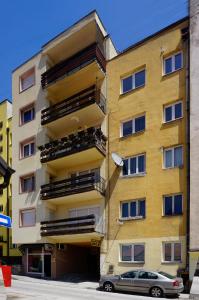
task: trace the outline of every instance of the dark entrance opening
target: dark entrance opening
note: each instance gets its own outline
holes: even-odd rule
[[[50,279],[51,275],[51,255],[44,255],[44,275],[45,277],[49,277]]]
[[[88,278],[91,280],[99,280],[100,276],[100,248],[96,247],[90,247],[89,249],[88,247],[87,260],[88,274]]]

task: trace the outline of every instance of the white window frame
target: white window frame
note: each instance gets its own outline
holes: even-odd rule
[[[163,242],[162,245],[162,262],[165,263],[181,263],[182,261],[182,242],[180,241],[165,241],[167,242]],[[175,260],[174,249],[174,245],[176,244],[180,244],[181,254],[181,258],[178,262],[178,260]],[[165,258],[165,245],[167,244],[171,244],[171,261],[166,261]]]
[[[179,51],[169,56],[163,58],[163,76],[166,75],[172,74],[173,73],[177,71],[182,69],[184,64],[183,57],[183,51]],[[177,69],[175,69],[175,56],[181,53],[182,61],[182,63],[181,68]],[[166,65],[166,60],[168,59],[171,58],[172,60],[172,71],[168,73],[164,72],[166,71],[165,63]]]
[[[163,116],[163,123],[169,123],[173,121],[178,120],[183,118],[183,104],[182,100],[180,100],[176,102],[169,105],[165,105],[164,107]],[[175,105],[178,104],[180,103],[182,107],[182,116],[178,118],[175,118]],[[168,108],[171,107],[172,111],[172,119],[170,121],[166,121],[166,108]]]
[[[20,193],[31,193],[35,191],[36,187],[36,178],[35,173],[31,173],[31,174],[23,176],[22,175],[19,179],[20,183]],[[25,191],[24,188],[23,183],[24,185],[24,179],[33,178],[34,176],[34,185],[33,189],[29,191]]]
[[[25,109],[22,108],[20,112],[20,125],[24,125],[28,123],[29,123],[35,119],[35,108],[34,104],[32,105],[31,105],[27,107],[23,108]],[[26,111],[31,111],[31,117],[32,117],[30,121],[24,122],[24,113],[28,112]],[[33,109],[34,111],[34,116],[33,113]]]
[[[146,200],[145,198],[142,198],[133,200],[125,201],[121,201],[120,204],[120,220],[127,220],[142,219],[146,217],[143,216],[138,214],[139,210],[139,201],[145,201],[145,211],[146,209]],[[133,203],[131,202],[136,202],[136,215],[135,217],[131,217],[130,214],[130,203]],[[128,203],[128,213],[129,217],[122,217],[122,204],[126,204],[124,203]]]
[[[146,115],[144,114],[140,114],[142,115],[139,115],[131,119],[123,120],[120,125],[120,136],[121,138],[125,137],[124,138],[135,134],[141,132],[145,131],[146,128]],[[145,129],[143,130],[142,130],[135,132],[135,121],[138,117],[139,118],[141,117],[145,117]],[[132,121],[132,133],[124,136],[123,133],[123,127],[124,123],[128,122],[131,121]]]
[[[123,175],[123,170],[121,170],[121,175],[119,175],[123,178],[129,177],[140,176],[141,176],[145,174],[146,174],[146,155],[147,154],[144,153],[140,154],[133,156],[125,158],[123,159],[126,160],[128,159],[128,173],[127,175]],[[139,156],[144,156],[145,160],[144,158],[144,170],[145,168],[144,172],[138,172],[138,157],[141,157]],[[132,158],[136,158],[136,173],[131,174],[130,171],[130,159]]]
[[[20,75],[19,80],[19,91],[21,94],[24,90],[25,91],[35,85],[36,79],[35,72],[35,68],[33,65],[33,67],[27,70],[27,71]],[[28,77],[27,75],[28,73],[33,74],[33,83],[27,87],[23,89],[22,86],[22,81],[23,79]]]
[[[183,195],[182,193],[178,193],[176,194],[164,195],[163,198],[163,204],[162,215],[167,217],[168,216],[177,216],[182,215],[180,214],[176,215],[175,213],[174,215],[174,197],[180,195],[182,196],[182,213],[183,215],[183,201],[184,203],[183,199]],[[165,197],[172,197],[172,214],[170,215],[165,215]]]
[[[183,154],[183,146],[181,145],[176,145],[178,146],[168,147],[170,148],[165,148],[163,151],[163,169],[169,169],[178,168],[182,168],[184,163]],[[182,149],[182,165],[180,166],[174,166],[174,150],[175,148],[179,148],[180,146]],[[172,166],[170,167],[166,167],[166,151],[170,151],[168,150],[172,150]]]
[[[124,244],[119,244],[119,261],[120,263],[124,263],[128,264],[131,263],[140,264],[138,263],[144,264],[145,262],[145,243],[122,243]],[[135,260],[134,253],[134,246],[140,246],[138,245],[143,246],[144,246],[144,260],[142,261],[135,261],[134,258]],[[131,246],[131,261],[123,261],[122,258],[122,246]]]
[[[36,225],[36,209],[34,208],[30,208],[26,209],[22,209],[19,211],[20,217],[20,228],[24,228],[35,227]],[[22,217],[24,213],[29,212],[31,212],[29,211],[34,212],[34,220],[35,220],[33,225],[23,225],[23,217]]]
[[[129,76],[121,77],[121,82],[120,86],[121,86],[120,90],[120,94],[122,95],[127,93],[140,87],[141,87],[145,86],[146,82],[146,68],[142,68],[144,69],[140,69],[140,70],[128,75]],[[145,84],[138,87],[135,87],[135,75],[140,72],[143,72],[141,71],[145,71]],[[123,79],[124,81],[127,77],[128,78],[131,77],[132,79],[132,89],[129,90],[125,92],[123,92]]]
[[[21,158],[21,159],[30,157],[34,155],[35,153],[35,140],[33,139],[27,142],[28,143],[23,143],[22,141],[21,146],[21,156],[20,154]],[[28,145],[29,147],[29,155],[25,156],[24,155],[24,147]],[[34,151],[31,155],[31,144],[34,144]]]

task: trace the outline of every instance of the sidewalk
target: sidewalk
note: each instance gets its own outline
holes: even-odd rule
[[[189,299],[199,300],[199,277],[195,276],[194,277],[192,283],[191,289],[190,291],[190,295]]]
[[[39,279],[25,276],[17,275],[13,275],[12,278],[12,280],[20,280],[20,281],[36,283],[43,284],[47,284],[55,286],[72,287],[77,287],[85,289],[91,289],[96,290],[99,286],[98,282],[85,281],[81,281],[76,283],[68,281],[60,281],[43,279]]]

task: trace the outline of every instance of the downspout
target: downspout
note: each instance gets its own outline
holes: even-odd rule
[[[10,130],[8,126],[6,129],[6,140],[7,138],[6,143],[7,145],[6,150],[7,152],[6,157],[7,157],[6,161],[9,166],[9,136]],[[7,206],[6,213],[8,217],[10,213],[9,193],[9,184],[6,189],[6,198]],[[7,257],[11,256],[10,255],[9,242],[9,231],[10,231],[8,227],[7,226],[6,232],[7,230]]]

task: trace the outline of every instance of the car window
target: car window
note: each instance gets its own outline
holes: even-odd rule
[[[128,272],[121,275],[122,278],[131,278],[131,279],[136,277],[137,272],[133,271],[129,272]]]
[[[158,279],[158,276],[155,274],[151,272],[140,271],[139,274],[138,278],[143,279]]]
[[[157,272],[160,274],[168,278],[169,279],[173,279],[176,277],[165,272],[159,271],[161,272]]]

